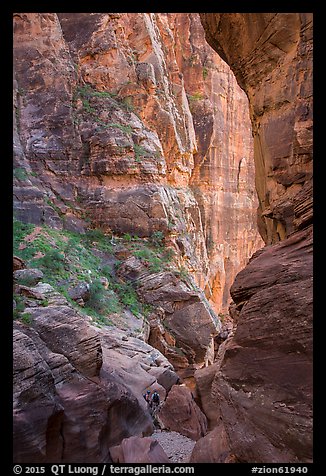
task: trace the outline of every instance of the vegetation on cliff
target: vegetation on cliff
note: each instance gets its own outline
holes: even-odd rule
[[[114,315],[121,313],[127,309],[136,317],[146,317],[151,310],[151,306],[141,300],[137,293],[136,285],[132,282],[126,282],[116,275],[122,262],[119,257],[135,256],[140,259],[150,271],[157,272],[167,269],[173,269],[173,249],[164,247],[164,235],[160,232],[154,232],[149,239],[143,239],[126,233],[120,236],[105,233],[98,229],[88,229],[85,234],[80,234],[66,230],[59,230],[44,226],[37,226],[14,219],[14,254],[24,260],[29,268],[38,268],[44,273],[44,281],[50,284],[74,305],[78,305],[70,296],[69,291],[72,287],[82,283],[87,283],[89,291],[89,296],[84,306],[84,310],[87,314],[92,316],[96,323],[108,325],[114,323]],[[17,305],[15,317],[23,310],[23,305]]]

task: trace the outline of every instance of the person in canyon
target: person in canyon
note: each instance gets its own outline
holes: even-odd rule
[[[149,407],[151,407],[152,402],[150,396],[150,392],[148,389],[144,395],[143,393],[143,396]]]
[[[152,395],[151,399],[152,405],[154,411],[159,407],[160,401],[160,397],[157,391],[155,390]]]

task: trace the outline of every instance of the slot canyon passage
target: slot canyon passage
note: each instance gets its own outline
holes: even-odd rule
[[[309,463],[312,459],[312,13],[18,13],[14,15],[14,252],[13,265],[14,463],[162,463],[170,462],[239,463]],[[158,410],[150,409],[142,394],[157,389],[161,400]]]

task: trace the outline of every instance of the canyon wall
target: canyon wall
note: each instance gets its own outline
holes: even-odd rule
[[[14,18],[14,63],[15,71],[14,92],[15,110],[14,207],[18,219],[81,231],[90,224],[119,233],[130,233],[145,237],[161,231],[175,250],[179,267],[188,269],[216,312],[226,312],[230,301],[229,289],[237,272],[243,268],[251,254],[262,245],[256,226],[257,201],[254,186],[252,143],[246,96],[238,86],[230,69],[206,43],[198,14],[76,14],[16,14]]]
[[[88,227],[121,236],[136,235],[145,240],[162,235],[167,249],[175,250],[174,260],[183,280],[168,272],[151,272],[138,260],[126,255],[119,273],[122,280],[136,281],[143,301],[157,304],[157,312],[151,320],[149,342],[171,360],[177,371],[192,370],[214,361],[213,340],[221,326],[209,304],[218,312],[226,312],[230,301],[229,290],[236,274],[262,244],[256,229],[256,210],[251,129],[246,95],[237,85],[231,70],[208,46],[197,14],[103,13],[16,13],[14,19],[14,215],[25,222],[84,233]],[[142,402],[138,398],[143,388],[157,381],[146,374],[133,390],[125,386],[135,370],[133,363],[126,364],[117,352],[135,354],[124,339],[97,335],[61,300],[50,309],[32,304],[30,328],[19,323],[15,327],[15,431],[18,462],[28,461],[31,454],[39,461],[67,461],[87,457],[89,461],[106,461],[110,444],[118,444],[124,436],[149,434],[152,429]],[[309,217],[309,190],[298,175],[291,186],[282,185],[283,202],[275,202],[279,176],[287,177],[291,172],[285,155],[279,169],[254,146],[260,206],[264,213],[258,224],[265,241],[271,243],[291,234],[290,219],[302,233],[293,245],[293,261],[283,261],[284,248],[278,248],[266,257],[266,262],[276,260],[281,269],[298,263]],[[226,438],[232,438],[232,409],[242,412],[251,389],[238,399],[238,388],[232,389],[230,374],[252,369],[249,351],[239,365],[215,373],[211,383],[214,416],[222,415]],[[71,343],[73,352],[57,347],[56,338],[62,339],[60,325],[52,327],[56,320],[65,326],[64,313],[92,336],[97,352],[97,367],[91,371],[78,365],[81,338],[74,328]],[[90,398],[96,400],[96,430],[92,438],[75,443],[76,422],[85,412]],[[237,313],[260,290],[260,279],[253,285],[244,272],[231,290]],[[291,374],[301,340],[308,354],[309,323],[304,320],[293,335],[293,353],[286,367]],[[244,323],[253,319],[250,313],[246,319],[240,315],[238,345],[251,348],[253,343],[243,330]],[[234,439],[233,452],[240,461],[255,458],[238,440]],[[251,328],[259,341],[268,310],[263,301],[260,321]],[[309,131],[300,121],[296,126],[297,141],[295,147],[301,147]],[[309,158],[300,150],[291,157],[301,173]],[[266,407],[266,418],[283,411],[283,401],[274,409],[275,397]],[[249,95],[256,145],[258,130],[266,128],[260,115],[260,129],[253,117],[253,98]],[[309,404],[309,384],[295,396],[295,404],[306,395]],[[285,343],[274,343],[281,364]],[[38,412],[38,400],[46,410],[45,421]],[[264,288],[284,284],[284,280],[264,283]],[[119,366],[131,366],[128,375],[120,375]],[[297,326],[295,318],[301,316],[297,305],[290,325]],[[32,440],[30,422],[34,419],[38,426]],[[239,435],[247,430],[246,424],[239,418]],[[264,111],[277,119],[277,110],[262,107]],[[144,349],[146,368],[152,348]],[[117,421],[123,430],[117,435],[113,428]],[[308,415],[300,428],[310,428]],[[21,441],[31,443],[21,454]],[[260,363],[262,349],[258,348],[255,358]],[[266,271],[262,253],[258,265]],[[56,444],[47,448],[50,434]],[[87,434],[87,418],[80,434]],[[266,206],[268,193],[273,216]],[[40,375],[45,388],[36,386]],[[249,431],[251,445],[257,434]],[[232,406],[225,403],[232,391]],[[268,435],[260,446],[263,455]],[[278,324],[280,310],[272,315]],[[263,383],[269,374],[267,370],[260,379]],[[133,411],[122,418],[127,406]],[[288,279],[295,282],[294,274],[289,272]],[[74,408],[73,403],[78,396],[80,404]],[[232,360],[231,349],[225,355]],[[283,379],[276,388],[283,389]],[[269,385],[276,385],[274,376]]]
[[[238,461],[261,462],[312,462],[312,186],[312,14],[275,14],[201,14],[201,20],[206,32],[207,41],[229,64],[249,99],[254,138],[254,150],[257,188],[260,206],[259,221],[261,233],[268,246],[253,255],[249,263],[237,276],[230,290],[234,301],[233,315],[237,322],[235,334],[220,347],[217,362],[207,370],[198,372],[195,377],[202,394],[206,394],[203,404],[210,416],[212,432],[196,445],[193,455],[193,461],[223,461],[227,454]],[[223,432],[223,445],[218,437]]]
[[[243,268],[254,251],[262,247],[264,243],[257,231],[257,212],[258,202],[253,180],[254,176],[253,141],[249,116],[248,100],[244,92],[240,89],[230,68],[212,49],[205,40],[203,27],[197,14],[167,14],[175,36],[177,61],[184,78],[184,83],[193,119],[197,142],[197,150],[194,156],[194,167],[190,181],[190,186],[200,207],[207,252],[210,264],[205,292],[208,299],[216,310],[227,312],[230,301],[230,288],[238,271]]]

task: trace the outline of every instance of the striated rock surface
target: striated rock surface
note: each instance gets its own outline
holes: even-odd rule
[[[249,113],[248,99],[238,85],[230,68],[205,41],[205,33],[198,14],[168,14],[169,22],[175,33],[175,45],[177,62],[183,74],[185,88],[193,120],[197,142],[197,150],[194,156],[194,169],[189,183],[200,207],[206,246],[209,262],[208,278],[205,284],[205,294],[215,310],[226,314],[230,300],[229,290],[237,272],[243,268],[254,251],[264,245],[257,231],[256,214],[258,203],[254,181],[253,143]]]
[[[201,411],[194,400],[191,391],[185,385],[174,385],[170,391],[166,400],[157,415],[158,420],[161,426],[165,429],[177,432],[193,440],[197,440],[206,434],[207,430],[207,421],[205,416]]]
[[[51,14],[17,13],[14,17],[14,168],[14,203],[16,216],[23,220],[83,232],[90,220],[94,225],[120,233],[130,233],[145,237],[161,230],[174,248],[178,265],[188,269],[217,312],[226,311],[229,300],[229,288],[235,273],[241,269],[252,252],[261,245],[254,223],[256,206],[253,183],[252,143],[245,96],[236,83],[229,69],[206,43],[198,14],[130,13],[65,13]]]
[[[192,376],[198,367],[213,361],[216,324],[206,299],[185,279],[179,279],[186,269],[219,312],[227,310],[231,280],[260,243],[253,225],[255,202],[250,140],[245,97],[237,87],[228,67],[205,45],[197,14],[105,13],[18,13],[14,15],[14,206],[17,219],[83,233],[90,224],[110,232],[136,234],[144,239],[161,231],[167,247],[176,250],[175,261],[181,270],[177,280],[170,272],[137,274],[138,264],[122,256],[124,279],[137,279],[143,300],[156,304],[150,320],[149,344],[155,345],[179,369]],[[312,269],[311,264],[312,178],[312,15],[308,13],[218,14],[200,14],[208,42],[229,65],[248,98],[254,139],[255,176],[259,202],[258,226],[263,239],[270,246],[254,256],[232,287],[232,314],[238,322],[234,337],[220,346],[214,376],[211,369],[197,379],[200,396],[210,388],[212,400],[202,398],[202,408],[207,412],[210,428],[222,417],[224,437],[218,442],[217,430],[205,440],[219,461],[297,462],[311,461],[311,335]],[[150,349],[134,350],[135,342],[125,341],[117,335],[106,339],[62,300],[51,294],[45,284],[32,288],[19,284],[19,293],[27,298],[26,320],[30,325],[15,322],[15,453],[17,462],[99,462],[109,460],[109,449],[131,435],[146,435],[152,431],[152,424],[139,392],[170,367],[149,363]],[[205,444],[199,442],[194,458],[204,458]],[[124,382],[134,376],[135,393]],[[225,456],[224,441],[228,443],[230,456]],[[162,382],[162,394],[171,384]],[[44,309],[37,301],[50,302]],[[206,432],[196,428],[197,438]],[[84,439],[91,425],[94,431]]]
[[[254,151],[257,189],[260,209],[260,232],[266,242],[272,243],[283,239],[293,232],[307,226],[312,220],[312,202],[311,198],[312,172],[312,13],[258,13],[256,14],[201,14],[201,19],[205,29],[207,41],[231,67],[241,87],[246,91],[250,104],[250,110],[254,139]]]
[[[26,286],[17,287],[15,291],[25,298],[26,307],[22,315],[26,323],[16,320],[14,324],[14,462],[103,462],[110,461],[109,448],[119,444],[123,439],[134,435],[143,436],[151,434],[154,429],[151,416],[142,395],[146,389],[158,389],[163,402],[167,391],[156,379],[162,377],[167,389],[166,372],[170,379],[177,378],[170,363],[158,350],[141,340],[127,335],[123,331],[113,328],[97,329],[91,325],[91,319],[81,315],[68,304],[67,300],[46,283],[40,283],[31,289]],[[48,306],[43,306],[45,300]]]
[[[293,235],[279,244],[267,247],[255,255],[247,266],[237,277],[231,291],[233,297],[241,310],[238,325],[233,339],[229,341],[225,348],[224,358],[212,384],[212,395],[215,402],[219,401],[220,411],[228,433],[232,450],[241,459],[248,459],[252,461],[310,461],[312,452],[312,294],[312,241],[311,230],[307,229]]]
[[[216,366],[217,370],[211,385],[212,403],[216,405],[217,417],[222,419],[231,453],[240,461],[257,462],[308,462],[312,460],[312,202],[311,188],[312,142],[311,136],[312,75],[312,14],[284,14],[200,14],[208,41],[230,65],[249,98],[255,145],[256,181],[260,204],[260,230],[268,246],[254,254],[249,263],[237,276],[230,292],[234,301],[233,315],[237,316],[237,327],[232,338],[223,344]]]
[[[150,329],[149,342],[163,352],[179,372],[183,369],[189,370],[190,365],[201,366],[213,361],[214,355],[214,336],[218,334],[219,328],[219,321],[199,290],[195,290],[188,282],[183,281],[170,271],[155,273],[151,272],[140,260],[133,256],[127,258],[119,270],[119,275],[136,283],[138,294],[148,303],[156,305],[160,311],[149,318]]]

